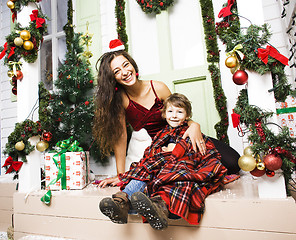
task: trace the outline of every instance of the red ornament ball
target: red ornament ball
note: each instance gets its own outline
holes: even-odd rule
[[[50,132],[44,132],[42,136],[43,140],[49,142],[52,138],[52,133]]]
[[[265,166],[268,170],[274,171],[280,169],[282,165],[282,159],[278,156],[277,156],[274,154],[267,154],[263,159]]]
[[[243,70],[237,70],[233,75],[233,82],[238,85],[242,85],[246,83],[248,80],[248,74]]]
[[[162,7],[163,6],[163,2],[161,2],[158,4]]]
[[[93,82],[93,80],[90,80],[89,83],[92,84]]]
[[[275,176],[275,172],[270,170],[266,170],[266,175],[269,177],[274,177]]]
[[[257,168],[253,169],[255,170],[250,171],[250,174],[256,177],[260,177],[264,175],[266,172],[264,168],[264,170],[260,170]]]
[[[17,80],[22,80],[23,78],[23,73],[19,70],[16,71],[16,76]]]
[[[86,106],[89,105],[89,101],[85,101],[85,104]]]

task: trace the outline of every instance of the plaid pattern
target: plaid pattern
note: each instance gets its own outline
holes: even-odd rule
[[[189,138],[181,139],[188,127],[187,122],[181,126],[174,128],[168,126],[159,132],[154,138],[150,147],[146,148],[143,158],[138,163],[132,163],[129,171],[118,176],[123,183],[121,189],[124,189],[125,185],[132,179],[135,179],[147,182],[147,193],[149,197],[160,195],[167,205],[170,212],[183,218],[191,224],[197,224],[200,222],[204,208],[204,201],[207,196],[213,192],[219,190],[223,185],[223,179],[227,170],[220,162],[221,157],[211,140],[205,136],[204,137],[207,149],[207,154],[203,156],[198,152],[194,152]],[[162,147],[167,145],[171,139],[175,140],[176,146],[172,152],[163,152]]]

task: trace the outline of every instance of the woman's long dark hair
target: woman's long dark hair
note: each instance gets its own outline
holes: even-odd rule
[[[116,82],[114,73],[111,68],[110,64],[113,59],[118,56],[123,56],[132,64],[135,69],[136,73],[138,73],[138,66],[134,60],[127,52],[123,51],[117,51],[113,52],[108,52],[102,55],[102,56],[98,61],[96,65],[100,62],[97,81],[98,81],[97,88],[95,95],[95,114],[93,128],[93,134],[99,145],[102,154],[107,155],[113,150],[114,146],[122,134],[123,130],[120,122],[121,122],[120,118],[125,114],[122,101],[123,87]]]

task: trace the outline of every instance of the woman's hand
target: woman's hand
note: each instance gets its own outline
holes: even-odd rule
[[[183,140],[184,139],[187,137],[189,137],[192,143],[194,152],[197,152],[197,147],[202,155],[205,155],[206,153],[206,146],[200,129],[200,125],[199,124],[195,122],[191,122],[189,127],[186,131],[183,136]]]
[[[120,181],[117,175],[116,177],[108,178],[105,179],[100,182],[98,186],[99,187],[103,188],[107,186],[108,185],[110,185],[114,187],[114,186],[118,186],[117,185]]]

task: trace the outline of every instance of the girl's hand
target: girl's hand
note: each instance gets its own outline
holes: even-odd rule
[[[189,127],[186,131],[183,136],[183,140],[184,139],[187,137],[189,137],[191,141],[193,146],[193,149],[196,153],[197,151],[197,147],[202,155],[205,155],[206,153],[206,146],[200,130],[200,127],[198,123],[192,122]]]
[[[118,177],[116,176],[117,177],[107,178],[105,179],[100,182],[98,186],[99,187],[103,188],[107,186],[108,185],[110,185],[114,187],[114,186],[118,186],[117,185],[120,181]]]

